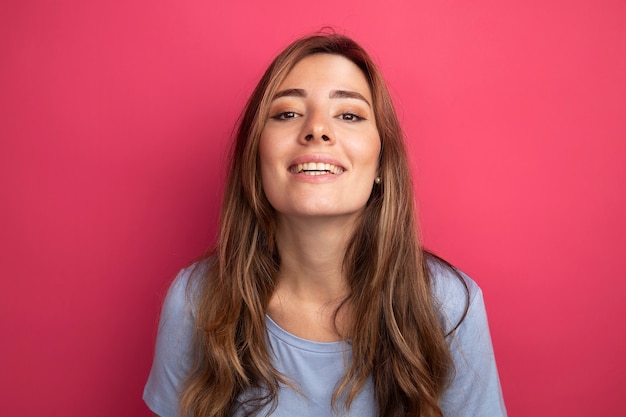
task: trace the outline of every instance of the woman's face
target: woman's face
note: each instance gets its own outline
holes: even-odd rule
[[[342,56],[327,54],[317,54],[305,58],[298,62],[279,87],[271,103],[269,115],[261,135],[259,149],[263,189],[270,203],[281,216],[357,216],[363,209],[370,195],[378,169],[378,159],[381,146],[374,113],[371,91],[363,73],[354,63]]]

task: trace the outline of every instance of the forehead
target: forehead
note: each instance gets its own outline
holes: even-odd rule
[[[358,92],[371,99],[371,91],[367,80],[364,74],[358,66],[348,59],[340,55],[321,53],[308,56],[299,61],[295,65],[280,84],[278,90],[297,88],[301,88],[307,90],[312,89],[345,90]]]

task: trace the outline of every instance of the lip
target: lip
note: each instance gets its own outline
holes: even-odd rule
[[[305,154],[295,158],[288,164],[287,169],[295,179],[302,182],[309,183],[323,183],[332,182],[338,179],[346,170],[345,166],[337,159],[327,154]],[[330,173],[314,175],[307,175],[300,173],[296,173],[292,172],[292,168],[298,165],[308,163],[320,163],[333,165],[341,169],[341,173],[337,174]]]
[[[305,154],[297,157],[290,161],[287,168],[289,169],[295,165],[307,163],[322,163],[334,165],[342,169],[344,172],[347,171],[346,167],[338,160],[330,155],[322,154]]]

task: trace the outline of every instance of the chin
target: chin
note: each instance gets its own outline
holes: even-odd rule
[[[289,210],[282,211],[277,209],[280,214],[285,217],[294,217],[302,219],[308,217],[312,219],[322,219],[343,218],[349,218],[357,215],[362,212],[363,208],[345,208],[339,209],[336,207],[322,207],[318,206],[314,207],[308,206],[306,207],[292,208]]]

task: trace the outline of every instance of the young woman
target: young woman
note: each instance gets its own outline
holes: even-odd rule
[[[293,43],[274,60],[253,92],[242,117],[231,156],[228,180],[222,208],[219,239],[213,251],[198,263],[182,271],[172,285],[163,306],[153,367],[143,397],[153,412],[162,417],[185,416],[399,416],[493,416],[506,416],[481,292],[474,282],[445,262],[425,252],[418,241],[411,179],[400,126],[382,75],[366,52],[350,38],[334,34],[309,36]]]

